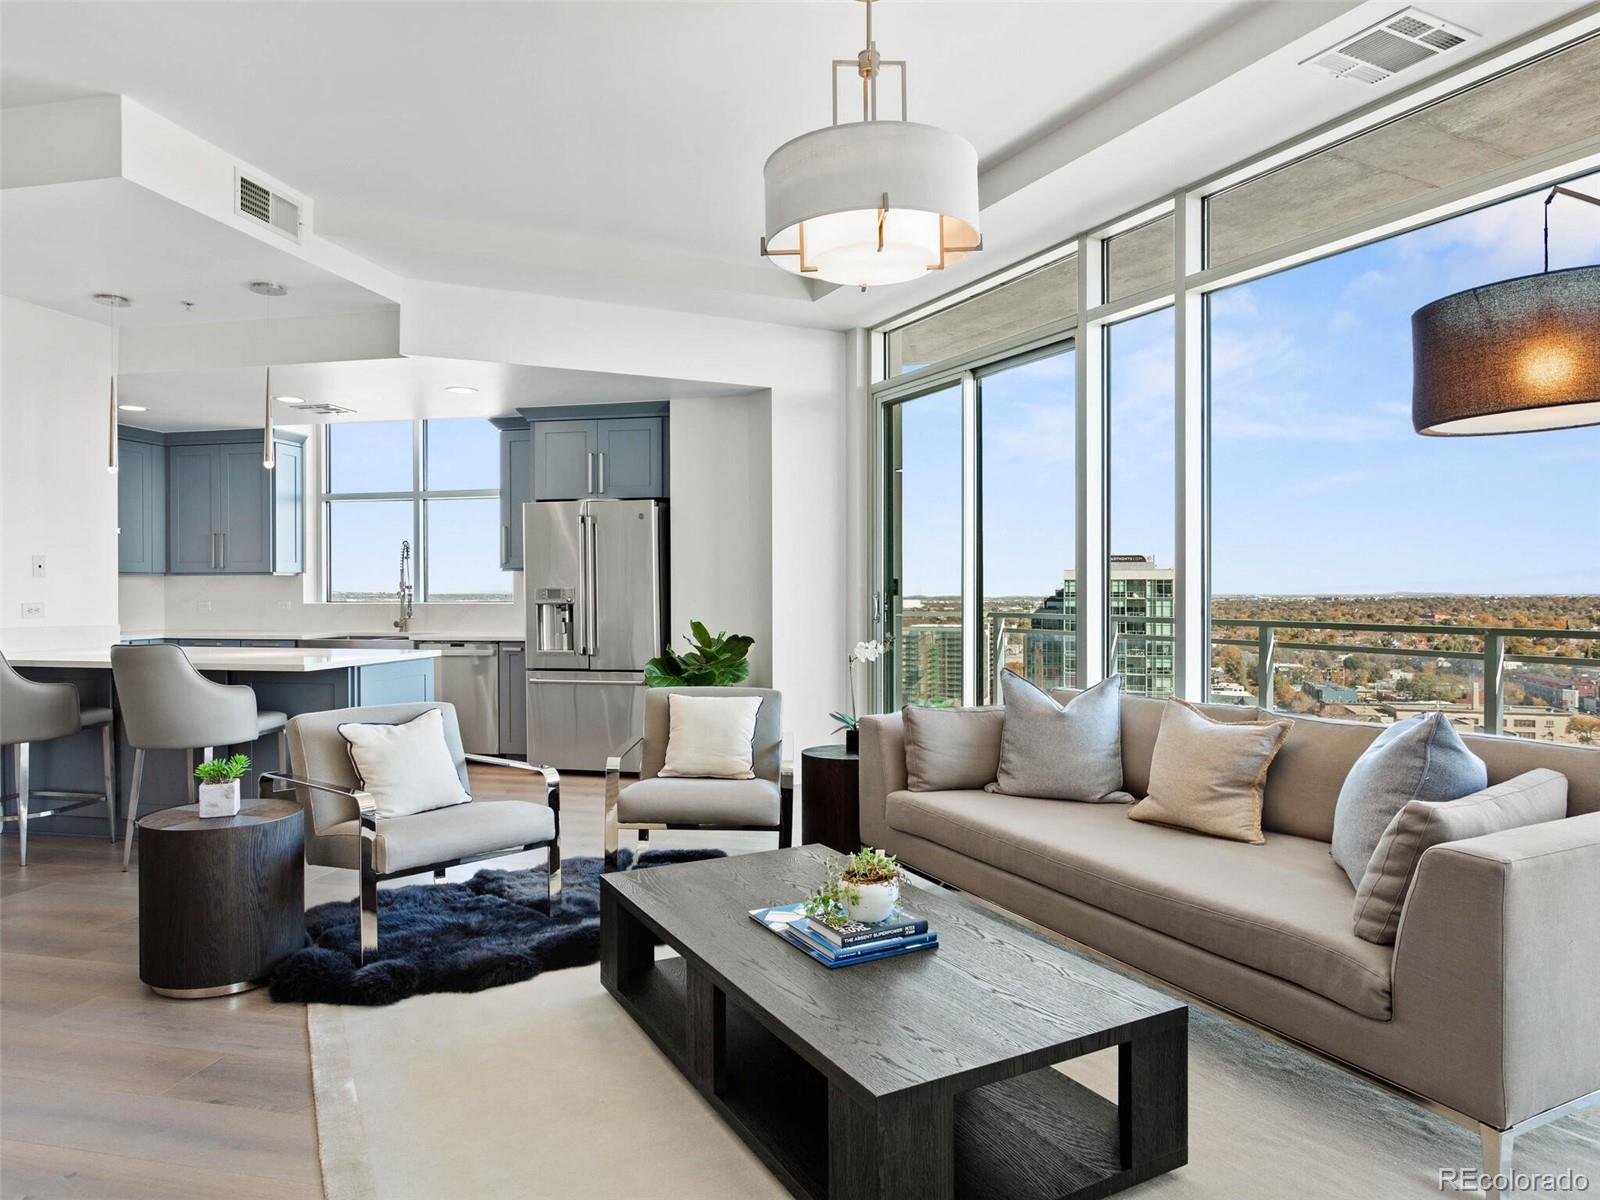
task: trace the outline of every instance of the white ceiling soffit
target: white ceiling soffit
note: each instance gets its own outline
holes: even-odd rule
[[[429,357],[399,357],[373,360],[277,365],[271,369],[274,395],[296,397],[312,405],[331,404],[352,410],[348,416],[314,420],[323,421],[509,416],[522,407],[595,403],[616,403],[736,395],[749,390],[702,382]],[[146,412],[123,414],[123,423],[160,430],[260,427],[264,369],[257,367],[227,367],[215,369],[126,373],[119,376],[119,400],[144,407]],[[307,423],[309,417],[293,404],[274,404],[274,417],[281,424]],[[448,387],[473,387],[472,394],[449,393]]]
[[[842,0],[802,3],[401,4],[381,23],[362,5],[142,3],[138,5],[8,0],[0,59],[0,104],[33,104],[101,93],[125,93],[204,140],[263,167],[315,205],[317,235],[401,276],[837,328],[876,322],[1277,143],[1456,61],[1450,54],[1366,91],[1297,67],[1301,60],[1405,6],[1352,0],[1059,3],[884,1],[875,8],[879,49],[910,61],[910,116],[967,136],[981,153],[986,252],[925,281],[863,293],[802,282],[758,259],[762,163],[775,146],[828,120],[828,62],[853,53],[860,39],[860,6]],[[1556,0],[1495,4],[1442,0],[1427,10],[1483,34],[1478,52],[1580,7]]]

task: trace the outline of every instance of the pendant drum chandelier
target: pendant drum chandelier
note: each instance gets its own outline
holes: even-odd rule
[[[980,249],[977,152],[969,142],[951,131],[906,120],[906,62],[881,59],[872,36],[872,0],[863,0],[866,6],[866,47],[854,58],[832,61],[833,124],[798,136],[775,150],[765,164],[765,233],[760,253],[787,271],[825,281],[862,287],[910,281]],[[839,68],[852,66],[861,80],[861,121],[840,123],[837,85]],[[878,119],[878,85],[881,72],[891,67],[899,73],[899,119]]]
[[[1413,422],[1416,433],[1433,436],[1488,435],[1600,425],[1600,265],[1549,271],[1549,205],[1558,195],[1600,205],[1600,199],[1557,185],[1545,199],[1544,271],[1462,291],[1427,304],[1413,314]]]

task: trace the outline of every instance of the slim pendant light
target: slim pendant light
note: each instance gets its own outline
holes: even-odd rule
[[[1600,265],[1549,271],[1549,209],[1558,194],[1600,206],[1600,199],[1557,185],[1544,200],[1544,272],[1470,289],[1432,302],[1413,313],[1413,424],[1417,433],[1432,436],[1463,436],[1514,433],[1600,425]]]
[[[275,467],[275,459],[273,438],[271,372],[270,365],[266,370],[264,401],[263,468],[271,472]]]
[[[833,122],[781,145],[765,163],[765,232],[759,252],[785,270],[822,280],[861,287],[910,281],[982,248],[979,234],[978,157],[973,145],[953,131],[906,120],[906,63],[881,59],[873,39],[873,0],[866,0],[866,46],[855,58],[833,60]],[[837,85],[838,69],[853,66],[861,80],[861,120],[840,124]],[[899,118],[878,119],[878,79],[884,68],[900,71]]]
[[[112,293],[95,293],[92,298],[95,302],[110,307],[112,311],[112,348],[109,387],[107,468],[109,473],[116,474],[119,470],[117,379],[119,361],[120,339],[118,310],[131,306],[131,300],[124,296]]]

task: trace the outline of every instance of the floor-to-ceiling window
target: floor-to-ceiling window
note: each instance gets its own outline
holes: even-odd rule
[[[889,562],[887,595],[892,704],[956,705],[962,702],[964,661],[963,596],[963,401],[960,383],[888,406],[885,413],[888,477]]]
[[[1174,691],[1174,458],[1175,454],[1173,312],[1170,307],[1107,328],[1107,392],[1109,401],[1108,570],[1110,631],[1114,641],[1114,669],[1122,674],[1125,691],[1143,695],[1168,696]]]
[[[979,458],[978,495],[980,627],[972,632],[982,669],[976,684],[980,703],[997,702],[997,671],[1007,667],[1047,689],[1075,682],[1075,500],[1076,438],[1075,357],[1071,348],[1053,347],[1016,361],[1006,361],[977,374]]]

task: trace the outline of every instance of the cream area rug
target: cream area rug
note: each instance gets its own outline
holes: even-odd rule
[[[596,966],[547,973],[526,982],[474,994],[426,994],[383,1008],[308,1006],[317,1121],[328,1200],[435,1200],[440,1197],[583,1197],[587,1200],[775,1200],[788,1194],[603,989]],[[1195,1007],[1191,1009],[1189,1165],[1123,1193],[1174,1200],[1391,1200],[1440,1196],[1439,1169],[1477,1167],[1477,1140],[1470,1132],[1248,1027]],[[1591,1110],[1529,1133],[1516,1143],[1518,1172],[1575,1172],[1600,1191],[1600,1111]],[[1070,1063],[1069,1074],[1108,1096],[1116,1095],[1116,1059],[1109,1051]]]

